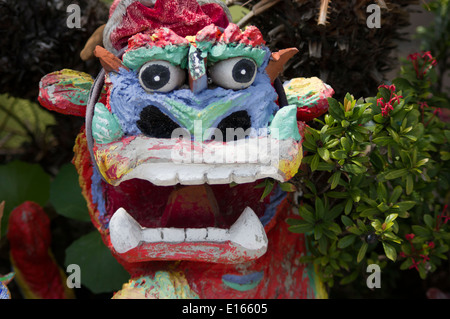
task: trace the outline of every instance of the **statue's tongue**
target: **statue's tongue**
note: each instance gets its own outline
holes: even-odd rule
[[[220,223],[219,218],[220,218],[218,205],[210,186],[206,184],[197,186],[181,187],[174,190],[169,197],[162,217],[161,218],[161,227],[190,228],[217,227]]]

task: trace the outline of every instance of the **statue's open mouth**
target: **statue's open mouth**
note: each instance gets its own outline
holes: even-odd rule
[[[224,263],[240,263],[260,257],[266,252],[268,242],[266,234],[270,220],[274,217],[277,205],[285,197],[285,193],[274,187],[272,192],[263,198],[265,187],[260,187],[267,177],[282,182],[291,178],[285,168],[291,164],[295,166],[301,156],[301,145],[293,139],[285,140],[273,139],[269,136],[248,138],[244,140],[225,142],[197,142],[180,139],[158,139],[140,136],[128,137],[116,142],[94,146],[94,157],[104,180],[100,181],[105,201],[104,221],[109,221],[109,239],[114,250],[126,261],[133,262],[152,260],[193,260]],[[272,142],[272,149],[278,152],[272,160],[267,156],[267,142]],[[226,154],[234,160],[230,163],[220,162]],[[236,156],[245,153],[258,155],[253,158]],[[266,153],[260,148],[265,147]]]

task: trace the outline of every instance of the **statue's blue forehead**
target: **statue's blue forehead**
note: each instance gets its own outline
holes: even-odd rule
[[[140,118],[141,111],[146,107],[151,105],[157,107],[165,114],[182,127],[190,128],[194,120],[203,120],[205,128],[217,126],[222,119],[237,111],[246,111],[250,117],[252,128],[258,129],[267,127],[273,115],[278,109],[276,102],[277,95],[265,70],[268,62],[268,57],[258,69],[254,82],[247,88],[239,90],[226,89],[219,87],[210,88],[194,94],[190,89],[183,88],[166,93],[147,93],[139,83],[137,70],[130,70],[120,69],[119,74],[111,73],[110,78],[112,85],[110,96],[110,102],[111,110],[117,117],[125,134],[136,135],[140,133],[136,123]]]

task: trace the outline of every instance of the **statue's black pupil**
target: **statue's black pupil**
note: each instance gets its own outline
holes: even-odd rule
[[[170,71],[168,67],[161,65],[157,64],[153,64],[145,68],[140,74],[143,85],[148,89],[157,90],[165,86],[169,82],[170,78]]]
[[[251,61],[247,59],[243,59],[239,61],[234,65],[232,72],[233,79],[237,82],[242,83],[246,83],[251,81],[255,72],[255,64]]]

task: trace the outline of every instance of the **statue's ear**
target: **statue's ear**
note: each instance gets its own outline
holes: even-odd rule
[[[39,86],[39,95],[38,99],[41,105],[49,110],[68,115],[85,116],[87,102],[88,102],[90,88],[92,87],[94,80],[91,75],[83,72],[67,69],[63,69],[63,70],[50,73],[44,76],[41,80]]]
[[[291,58],[297,53],[298,53],[298,49],[296,48],[287,48],[289,49],[284,49],[277,52],[273,52],[270,60],[266,68],[266,71],[269,76],[272,82],[276,79],[283,70],[285,65],[287,61]]]
[[[107,73],[108,72],[119,72],[119,68],[123,68],[127,70],[129,69],[123,65],[121,59],[116,56],[115,55],[104,48],[100,46],[96,46],[94,51],[94,55],[98,58],[99,58],[101,64]]]
[[[328,98],[332,97],[334,93],[334,90],[320,79],[316,77],[312,77],[310,78],[294,78],[284,83],[284,89],[288,103],[297,106],[297,120],[302,121],[309,121],[325,113],[328,109]]]

